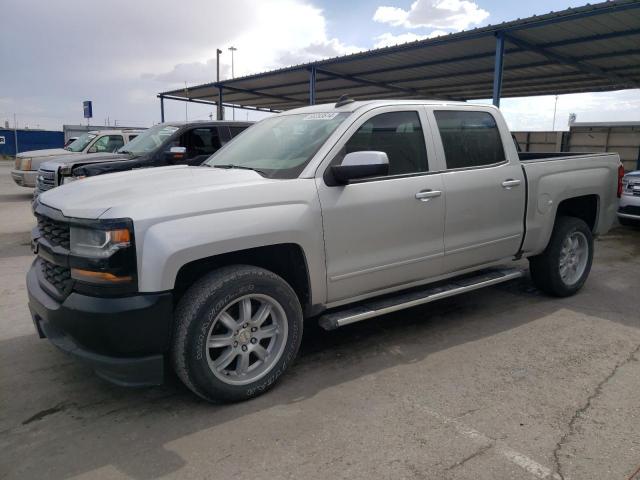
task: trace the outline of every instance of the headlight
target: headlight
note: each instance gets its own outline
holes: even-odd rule
[[[122,221],[106,224],[103,229],[101,225],[93,228],[89,227],[72,225],[70,231],[70,256],[71,277],[84,283],[106,285],[119,285],[123,284],[134,285],[136,266],[135,247],[133,241],[133,229],[130,219],[127,223]]]
[[[27,171],[31,170],[32,163],[32,159],[30,158],[22,158],[20,164],[19,170],[27,170]]]
[[[102,230],[79,227],[72,226],[70,232],[70,246],[72,254],[83,257],[104,258],[111,256],[116,251],[122,248],[130,247],[131,243],[130,233],[128,229]]]

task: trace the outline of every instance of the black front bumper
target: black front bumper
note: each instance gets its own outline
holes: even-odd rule
[[[172,296],[170,292],[106,298],[88,296],[73,292],[60,303],[41,288],[39,277],[41,269],[36,258],[27,276],[29,307],[34,323],[41,338],[47,337],[56,347],[90,364],[98,375],[116,384],[126,386],[140,386],[157,385],[163,383],[164,355],[168,351],[171,335],[172,313]]]

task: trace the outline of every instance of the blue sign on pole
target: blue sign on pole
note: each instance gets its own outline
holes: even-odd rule
[[[86,119],[92,118],[92,102],[90,101],[83,101],[83,104],[84,118],[88,118]]]

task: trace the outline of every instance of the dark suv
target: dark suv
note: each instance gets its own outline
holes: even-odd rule
[[[218,121],[197,121],[193,122],[166,122],[150,128],[112,154],[104,153],[85,154],[68,157],[55,157],[41,165],[36,181],[34,200],[42,192],[69,182],[92,176],[141,168],[155,167],[179,164],[199,165],[221,147],[252,124],[251,122]]]

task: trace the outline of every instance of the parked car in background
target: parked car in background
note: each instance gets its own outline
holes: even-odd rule
[[[83,153],[112,153],[133,139],[143,131],[143,129],[131,129],[121,130],[107,130],[87,132],[80,136],[73,142],[62,148],[38,150],[22,152],[16,156],[14,170],[11,171],[11,175],[17,185],[28,187],[35,187],[38,170],[41,164],[55,156],[77,155]]]
[[[168,359],[184,384],[202,398],[215,401],[237,401],[260,395],[274,385],[293,362],[301,342],[304,319],[314,320],[327,330],[524,276],[524,272],[509,265],[515,260],[528,257],[533,281],[543,292],[562,297],[576,294],[587,280],[593,257],[593,236],[607,232],[614,220],[623,172],[618,154],[518,154],[503,116],[496,107],[444,101],[343,101],[288,111],[263,120],[221,149],[199,167],[175,166],[126,172],[80,181],[42,194],[34,206],[39,225],[33,232],[33,249],[39,253],[27,277],[29,304],[37,331],[61,349],[90,363],[100,376],[123,385],[161,384]],[[164,125],[150,135],[157,142]]]
[[[36,189],[34,194],[35,198],[42,192],[66,183],[92,176],[134,169],[180,164],[199,165],[222,146],[249,126],[252,122],[218,121],[197,121],[193,122],[170,122],[156,125],[140,134],[136,139],[122,147],[114,154],[89,154],[53,158],[42,164],[38,173]]]
[[[627,173],[624,177],[622,182],[622,194],[620,199],[619,208],[617,213],[619,222],[623,225],[636,225],[640,226],[640,170]]]

